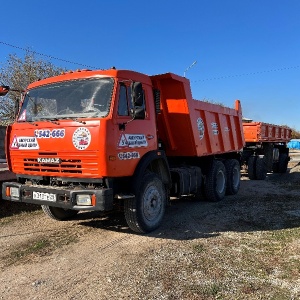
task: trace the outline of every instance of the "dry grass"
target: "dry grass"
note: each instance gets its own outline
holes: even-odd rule
[[[78,239],[75,233],[70,230],[59,230],[61,231],[56,231],[48,235],[44,234],[41,236],[30,239],[23,243],[16,245],[12,251],[5,255],[0,258],[4,263],[4,268],[8,267],[12,265],[16,265],[33,262],[42,257],[52,255],[54,251],[70,244],[78,242]]]

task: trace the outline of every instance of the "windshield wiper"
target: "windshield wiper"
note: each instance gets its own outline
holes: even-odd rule
[[[66,117],[53,118],[49,119],[49,121],[53,120],[57,121],[70,119],[71,120],[84,124],[86,124],[86,122],[81,120],[80,121],[78,117],[64,116]],[[59,125],[58,121],[57,124]]]
[[[66,119],[70,119],[74,121],[78,122],[82,124],[86,124],[86,122],[82,120],[81,120],[77,117],[65,117],[65,119],[68,118]]]
[[[38,117],[35,121],[35,122],[40,121],[45,121],[50,122],[57,125],[60,125],[59,121],[60,119],[52,117]]]

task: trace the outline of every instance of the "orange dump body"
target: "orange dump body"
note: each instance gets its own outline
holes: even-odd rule
[[[244,145],[244,139],[242,125],[242,113],[240,103],[237,99],[234,110],[223,106],[192,99],[189,81],[184,78],[171,73],[161,75],[151,76],[154,87],[160,90],[161,96],[161,114],[158,115],[158,133],[159,137],[164,143],[167,156],[205,156],[240,151]]]
[[[285,126],[281,126],[260,122],[254,122],[246,123],[248,122],[243,122],[243,129],[246,143],[247,142],[276,142],[280,143],[280,142],[284,143],[288,142],[291,138],[291,134],[292,130],[289,128]]]

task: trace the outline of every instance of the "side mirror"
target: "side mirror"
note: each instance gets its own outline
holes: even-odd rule
[[[0,96],[5,96],[9,91],[10,90],[9,86],[5,86],[4,85],[0,86]]]
[[[136,107],[134,111],[134,119],[145,119],[145,109],[142,107]]]
[[[132,101],[134,106],[142,106],[143,104],[143,92],[142,83],[140,82],[134,82],[131,84],[132,96]]]

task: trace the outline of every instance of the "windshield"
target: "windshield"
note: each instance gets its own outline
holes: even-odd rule
[[[92,78],[94,79],[75,80],[56,83],[43,86],[33,89],[26,93],[19,116],[18,121],[36,121],[44,119],[65,119],[69,118],[102,117],[106,116],[109,111],[113,87],[113,78]]]

